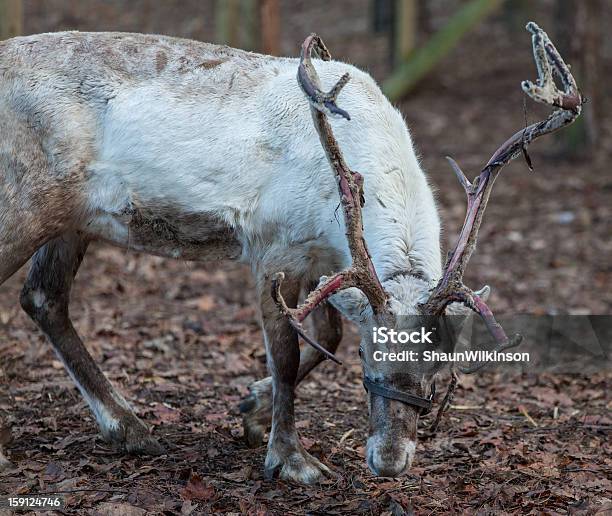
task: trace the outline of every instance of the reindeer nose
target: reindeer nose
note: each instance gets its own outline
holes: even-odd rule
[[[395,440],[375,435],[368,438],[366,455],[368,465],[370,469],[376,476],[389,477],[399,477],[406,473],[410,466],[414,455],[415,447],[415,442],[411,440]]]

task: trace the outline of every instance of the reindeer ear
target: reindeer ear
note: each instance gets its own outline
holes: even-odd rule
[[[472,323],[475,312],[461,303],[454,303],[448,305],[445,312],[446,316],[452,316],[448,318],[450,324],[452,339],[449,341],[452,345],[452,349],[470,349],[470,343],[472,335]],[[485,285],[481,290],[473,292],[479,297],[486,302],[490,294],[491,290],[489,286]]]
[[[340,313],[348,319],[358,324],[368,321],[372,317],[373,311],[367,298],[359,288],[352,287],[331,296],[328,300]]]
[[[484,301],[488,301],[489,296],[491,292],[491,288],[487,285],[486,284],[483,288],[478,291],[473,292],[478,296]]]
[[[461,303],[457,303],[455,302],[448,305],[445,311],[446,315],[457,316],[466,316],[466,321],[470,319],[467,319],[472,316],[474,312],[470,309]],[[491,289],[487,284],[481,289],[473,293],[486,302],[488,300],[491,290]]]

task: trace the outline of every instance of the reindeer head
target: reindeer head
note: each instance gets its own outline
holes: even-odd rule
[[[363,381],[369,397],[370,429],[366,452],[368,464],[375,475],[397,476],[408,470],[414,454],[418,417],[431,409],[435,392],[434,377],[444,364],[424,361],[393,362],[377,360],[385,353],[411,352],[420,353],[427,347],[451,351],[454,341],[445,329],[449,314],[465,316],[472,311],[481,317],[495,342],[495,349],[499,351],[518,345],[522,338],[518,334],[509,339],[486,303],[489,291],[488,286],[476,293],[464,285],[462,279],[465,268],[476,245],[477,235],[493,184],[502,167],[522,153],[527,157],[525,149],[535,139],[572,123],[581,112],[582,99],[569,69],[548,37],[535,23],[529,23],[526,28],[532,35],[533,50],[539,77],[536,85],[527,80],[522,83],[523,90],[532,100],[559,108],[546,119],[517,132],[496,151],[472,184],[452,159],[448,158],[467,196],[467,213],[459,238],[447,261],[437,285],[429,285],[422,278],[412,277],[400,283],[392,279],[381,285],[364,240],[361,209],[364,203],[362,176],[348,167],[327,119],[328,116],[340,116],[350,120],[349,114],[336,105],[337,96],[349,79],[346,73],[328,93],[321,91],[320,80],[310,58],[314,49],[323,60],[330,60],[330,55],[319,37],[312,34],[303,43],[297,81],[309,100],[314,123],[329,162],[337,180],[352,263],[351,267],[330,277],[324,277],[298,308],[288,308],[280,292],[283,275],[280,271],[273,280],[272,294],[280,310],[303,339],[333,361],[341,362],[305,333],[301,323],[325,299],[359,326],[361,335],[360,352],[364,374]],[[402,342],[380,342],[373,329],[383,327],[418,337]],[[435,425],[452,396],[457,377],[453,369],[452,380],[438,413]],[[477,363],[460,371],[471,374],[485,364]],[[554,82],[553,71],[564,88],[560,91]],[[430,342],[423,342],[425,334]]]

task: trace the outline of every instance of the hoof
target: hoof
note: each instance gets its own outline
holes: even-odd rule
[[[280,479],[309,485],[316,484],[327,478],[335,476],[327,466],[308,453],[301,447],[284,456],[278,455],[269,449],[264,468],[264,478],[271,481],[277,474]]]
[[[135,416],[131,414],[120,419],[116,426],[107,429],[103,434],[104,438],[109,442],[118,448],[130,454],[139,455],[160,455],[165,452],[164,448],[155,438],[151,436],[147,427]]]
[[[267,429],[265,426],[243,418],[243,425],[244,439],[248,447],[253,448],[257,448],[263,445],[264,441],[265,434]]]
[[[272,387],[271,378],[268,378],[254,383],[249,387],[250,393],[241,403],[239,408],[242,414],[243,422],[244,438],[248,446],[254,448],[262,445],[266,431],[270,428],[272,411],[272,406],[271,393]]]
[[[127,453],[137,455],[145,455],[154,456],[163,455],[165,452],[165,448],[160,444],[158,440],[149,435],[148,436],[136,437],[126,441],[124,446]]]

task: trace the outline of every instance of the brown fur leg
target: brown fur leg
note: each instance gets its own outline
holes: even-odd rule
[[[69,296],[73,281],[87,248],[88,242],[76,233],[69,233],[49,242],[35,254],[29,276],[22,291],[21,302],[24,309],[48,337],[56,352],[92,410],[104,437],[129,452],[135,453],[156,454],[161,453],[161,447],[150,435],[144,424],[138,419],[122,396],[117,393],[92,358],[76,332],[69,318]]]
[[[242,401],[240,408],[243,418],[244,435],[248,445],[252,447],[257,447],[262,445],[265,433],[269,430],[272,416],[272,377],[268,377],[253,383],[249,386],[250,394]],[[325,303],[312,313],[311,318],[314,328],[316,341],[332,353],[336,351],[342,338],[342,320],[340,314],[329,303]],[[300,355],[300,363],[296,381],[296,386],[319,364],[324,360],[323,355],[310,346],[304,346]]]
[[[277,471],[280,478],[305,483],[314,483],[320,480],[324,474],[331,473],[328,468],[306,452],[300,442],[295,426],[294,403],[294,390],[298,374],[300,356],[297,335],[288,322],[279,312],[270,295],[269,282],[265,281],[260,296],[269,367],[272,374],[273,397],[272,425],[264,469],[265,478],[272,478]],[[294,305],[297,301],[299,293],[299,282],[295,281],[285,281],[283,294],[288,302]]]

